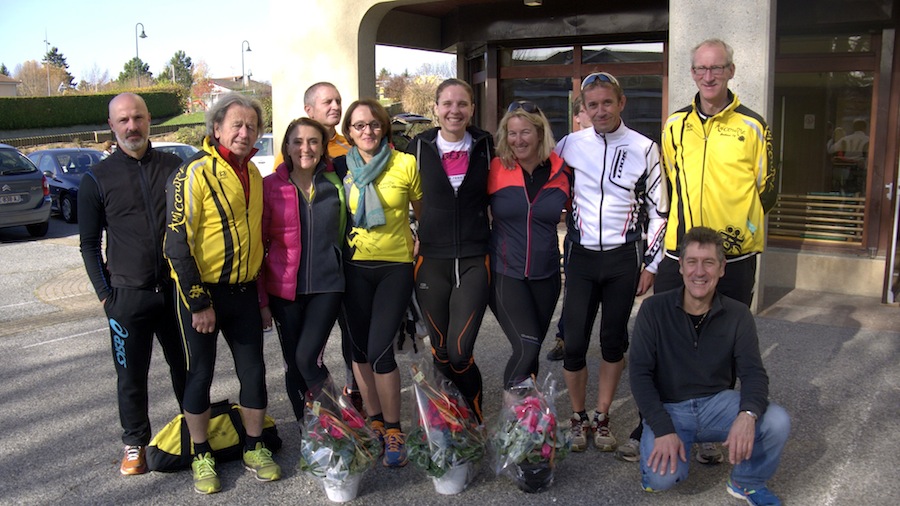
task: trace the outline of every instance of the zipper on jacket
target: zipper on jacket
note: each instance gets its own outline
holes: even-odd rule
[[[599,134],[604,144],[602,169],[599,187],[600,191],[600,202],[598,208],[598,239],[600,251],[604,251],[603,236],[603,205],[605,198],[605,187],[608,152],[608,142],[606,136],[608,134],[602,133],[604,134]]]
[[[139,179],[143,195],[145,213],[148,220],[149,230],[153,231],[153,239],[155,255],[154,279],[155,285],[154,290],[158,293],[161,289],[161,285],[159,268],[161,263],[162,246],[159,240],[158,228],[153,218],[153,214],[149,183],[146,178],[143,168],[143,164],[141,160],[137,160],[137,166],[139,175]]]

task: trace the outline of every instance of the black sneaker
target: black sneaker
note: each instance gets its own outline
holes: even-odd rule
[[[547,354],[546,359],[550,361],[558,361],[563,360],[564,356],[564,342],[561,338],[556,338],[556,342],[554,346]]]

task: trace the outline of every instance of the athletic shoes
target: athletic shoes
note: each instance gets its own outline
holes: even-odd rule
[[[211,494],[221,491],[221,484],[215,469],[215,460],[210,452],[196,456],[193,461],[191,466],[193,475],[194,487],[195,491],[201,494]]]
[[[281,477],[281,467],[273,460],[271,451],[265,447],[262,443],[256,443],[255,449],[243,452],[243,462],[246,469],[254,473],[257,480],[262,481],[278,481]]]
[[[582,419],[578,413],[573,413],[572,417],[570,421],[571,445],[570,449],[574,452],[582,452],[586,450],[587,446],[587,435],[591,430],[590,420],[586,419]]]
[[[591,428],[594,433],[594,444],[600,451],[607,452],[611,452],[615,450],[617,446],[617,440],[611,433],[609,426],[609,419],[608,415],[601,413],[595,411],[592,423]]]
[[[405,466],[408,462],[407,453],[405,446],[405,435],[401,433],[399,429],[388,429],[384,437],[385,446],[383,464],[386,467],[396,468]]]
[[[378,420],[370,420],[370,426],[371,430],[375,433],[378,438],[381,445],[381,449],[382,455],[384,452],[384,447],[386,431],[384,423]]]
[[[620,460],[628,462],[638,462],[640,459],[640,441],[630,438],[627,442],[622,445],[618,446],[615,452],[615,457]]]
[[[148,471],[145,454],[145,448],[142,446],[138,446],[126,445],[124,448],[124,455],[120,467],[120,473],[123,475],[137,475],[147,473]]]
[[[753,506],[781,506],[782,502],[779,498],[765,487],[758,488],[753,490],[742,487],[735,483],[729,478],[726,484],[726,489],[730,495],[736,498],[745,500],[749,504]]]
[[[722,451],[719,446],[714,443],[707,442],[698,444],[698,446],[695,458],[699,463],[707,465],[716,465],[722,463],[724,460],[724,456]]]
[[[561,338],[556,338],[556,342],[553,348],[546,354],[546,359],[550,361],[556,361],[563,360],[564,356],[564,342]]]

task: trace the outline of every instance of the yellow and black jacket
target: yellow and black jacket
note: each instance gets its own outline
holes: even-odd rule
[[[771,132],[762,117],[740,103],[737,97],[729,91],[729,103],[724,110],[703,121],[699,115],[699,94],[694,100],[693,104],[672,114],[666,122],[662,135],[663,162],[670,193],[670,211],[665,239],[666,254],[676,258],[683,235],[694,226],[706,226],[719,232],[725,241],[725,251],[730,259],[736,259],[764,251],[764,214],[774,206],[777,195],[771,136]]]
[[[208,138],[204,140],[203,150],[180,166],[167,183],[167,226],[165,234],[164,247],[182,301],[194,313],[210,306],[210,299],[205,284],[241,284],[254,282],[259,272],[263,257],[261,234],[261,221],[263,206],[262,178],[254,165],[249,163],[250,198],[248,203],[240,180],[232,167],[217,151]]]

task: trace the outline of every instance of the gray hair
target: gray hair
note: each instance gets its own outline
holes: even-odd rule
[[[263,109],[259,101],[253,98],[237,93],[232,92],[221,96],[212,106],[207,112],[205,116],[206,134],[209,138],[212,144],[216,144],[215,135],[215,125],[220,125],[224,120],[228,110],[231,106],[236,105],[247,108],[251,108],[257,113],[257,131],[260,136],[265,128]]]
[[[719,46],[726,52],[726,65],[732,65],[734,60],[734,51],[731,46],[721,39],[715,38],[711,38],[703,41],[696,45],[691,51],[691,65],[693,66],[696,51],[702,47],[707,46]]]
[[[315,104],[315,98],[316,94],[320,88],[325,87],[333,88],[336,92],[337,90],[336,86],[330,82],[322,81],[323,82],[318,82],[312,85],[305,91],[304,96],[304,105],[306,106],[313,107]]]

